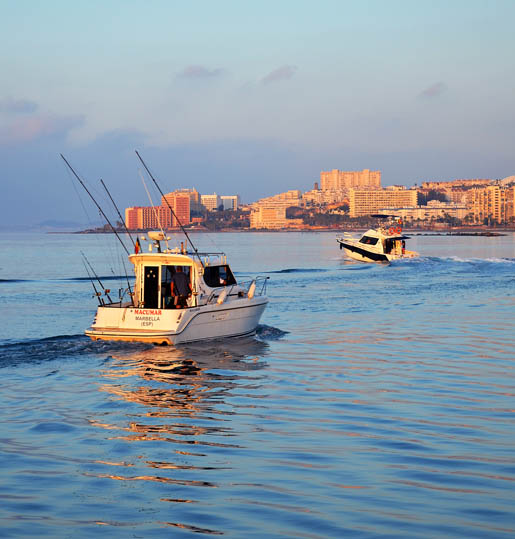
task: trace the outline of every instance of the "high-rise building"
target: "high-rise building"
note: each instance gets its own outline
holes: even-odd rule
[[[240,199],[239,195],[223,195],[219,197],[223,206],[224,210],[236,210],[239,208],[240,204]]]
[[[177,189],[172,193],[179,194],[187,194],[190,199],[190,211],[199,211],[201,204],[200,197],[200,193],[194,188],[189,189],[184,187],[183,189]]]
[[[178,193],[168,193],[163,196],[161,202],[161,206],[135,207],[126,208],[125,213],[125,224],[129,230],[167,229],[172,228],[177,228],[180,224],[184,226],[190,224],[190,198],[188,194]],[[173,210],[174,216],[170,208]]]
[[[505,223],[511,221],[515,217],[514,210],[515,187],[504,187],[497,185],[493,185],[485,188],[476,188],[472,189],[469,203],[474,222],[478,223],[482,223],[486,221],[494,221],[498,223]]]
[[[201,204],[209,211],[213,211],[217,209],[221,205],[220,196],[215,193],[213,194],[201,195]]]
[[[417,206],[417,191],[413,189],[396,188],[398,189],[384,189],[370,190],[350,189],[349,194],[349,213],[350,217],[356,217],[373,214],[384,208],[397,208],[405,206]]]
[[[134,207],[126,208],[125,213],[125,221],[126,225],[129,230],[140,230],[157,229],[161,228],[166,229],[171,227],[171,213],[168,207],[162,206],[156,206],[154,207]]]
[[[171,223],[170,227],[176,227],[180,224],[185,225],[190,223],[190,194],[181,192],[173,192],[163,195],[160,205],[168,207],[166,203],[167,201],[176,216],[172,215]]]
[[[333,169],[332,171],[322,171],[320,174],[320,186],[321,190],[331,190],[336,191],[344,189],[357,188],[366,188],[377,189],[381,187],[381,172],[367,169],[360,171],[341,171],[337,169]]]

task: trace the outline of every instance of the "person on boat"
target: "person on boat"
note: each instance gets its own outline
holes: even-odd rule
[[[187,305],[187,300],[190,295],[192,291],[188,276],[183,272],[183,268],[181,266],[177,266],[176,271],[173,276],[171,282],[171,294],[174,299],[175,308],[185,308]]]

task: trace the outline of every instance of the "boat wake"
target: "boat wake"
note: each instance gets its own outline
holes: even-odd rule
[[[36,363],[63,358],[71,358],[85,355],[110,357],[136,354],[157,349],[155,345],[142,343],[131,343],[120,341],[93,341],[84,335],[64,335],[25,341],[6,342],[0,345],[0,368],[25,363]],[[288,332],[266,325],[258,325],[256,332],[256,337],[214,340],[199,343],[195,346],[191,344],[178,345],[177,347],[159,347],[171,349],[182,349],[194,357],[195,353],[204,354],[208,351],[229,349],[240,348],[243,355],[247,348],[256,354],[255,344],[265,346],[267,341],[275,341],[285,336]]]
[[[93,342],[84,335],[68,335],[56,336],[40,339],[14,342],[10,342],[0,345],[0,367],[10,366],[20,363],[39,362],[61,358],[67,358],[87,354],[95,354],[110,353],[115,350],[128,349],[130,343],[116,342],[111,343],[105,342]],[[135,344],[140,348],[145,347],[139,344]]]
[[[392,261],[396,264],[408,264],[412,265],[429,264],[447,264],[445,265],[453,264],[460,265],[467,264],[472,266],[487,265],[511,265],[515,264],[515,258],[505,257],[501,258],[495,257],[484,258],[470,257],[460,257],[454,256],[444,257],[422,256],[418,258],[400,260]]]
[[[284,331],[278,328],[262,324],[259,324],[256,331],[256,336],[262,340],[269,341],[275,341],[280,339],[289,333],[288,331]]]
[[[318,273],[330,271],[328,269],[320,268],[286,268],[286,269],[270,271],[266,272],[268,274],[280,274],[301,273]]]
[[[91,277],[84,277],[79,277],[60,278],[54,279],[0,279],[0,283],[23,283],[46,282],[74,282],[91,281]],[[111,275],[109,276],[100,276],[97,278],[101,281],[126,281],[127,276],[118,275]]]

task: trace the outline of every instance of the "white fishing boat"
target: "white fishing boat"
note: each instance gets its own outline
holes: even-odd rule
[[[402,229],[402,222],[400,220],[391,222],[386,226],[381,226],[375,229],[370,229],[359,237],[346,233],[337,239],[337,241],[348,257],[358,261],[369,262],[380,262],[387,263],[393,260],[414,258],[419,256],[419,253],[412,251],[406,249],[406,241],[410,239],[409,236],[404,235]],[[392,216],[375,216],[383,218],[389,218]]]
[[[125,250],[134,269],[135,281],[132,287],[127,277],[128,288],[119,290],[119,301],[112,301],[109,290],[105,288],[86,258],[88,272],[99,304],[93,324],[84,333],[94,340],[133,341],[172,345],[214,339],[251,335],[255,333],[261,316],[267,305],[266,286],[268,277],[258,277],[247,282],[238,284],[228,264],[224,253],[199,253],[168,202],[168,208],[178,222],[187,241],[181,242],[180,247],[170,247],[164,231],[150,231],[142,240],[149,243],[147,251],[142,251],[140,237],[135,242],[129,230],[124,228],[134,247],[134,253],[130,253],[117,231],[86,186],[65,158],[61,155],[66,164],[91,198]],[[136,153],[165,201],[162,191],[138,152]],[[186,248],[188,244],[192,247],[189,253]],[[102,290],[97,289],[95,278]],[[116,208],[122,224],[123,219]],[[111,196],[102,182],[113,203]]]
[[[265,294],[267,277],[258,277],[248,282],[238,284],[223,253],[186,253],[183,248],[162,249],[161,242],[167,240],[161,232],[148,232],[149,251],[130,254],[129,261],[133,264],[135,276],[134,290],[127,290],[128,301],[103,302],[98,308],[93,324],[85,333],[93,340],[137,341],[158,344],[175,344],[227,337],[234,337],[254,334],[268,301]],[[174,284],[178,272],[187,276],[189,294],[179,294]],[[185,304],[181,305],[181,298]]]

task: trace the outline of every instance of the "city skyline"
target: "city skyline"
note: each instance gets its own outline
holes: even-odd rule
[[[84,214],[59,154],[63,154],[91,186],[103,178],[120,207],[145,199],[134,150],[139,149],[166,192],[189,184],[204,193],[238,193],[246,203],[291,188],[311,189],[322,170],[382,170],[382,186],[459,178],[502,178],[514,174],[515,160],[511,146],[515,136],[513,49],[515,45],[511,24],[515,14],[515,3],[509,1],[393,2],[264,2],[254,6],[232,2],[183,4],[162,1],[71,4],[57,0],[31,5],[0,0],[5,28],[1,38],[4,52],[0,60],[4,80],[0,94],[0,156],[4,206],[0,224],[35,224],[59,214],[65,221]]]

